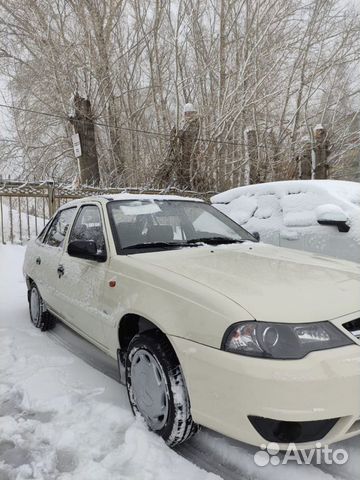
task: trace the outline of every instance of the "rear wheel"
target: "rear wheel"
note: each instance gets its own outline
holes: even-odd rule
[[[139,413],[145,420],[149,428],[163,438],[168,445],[172,447],[183,442],[195,434],[198,429],[197,425],[192,421],[189,398],[182,372],[177,358],[171,346],[166,338],[159,334],[149,332],[145,334],[135,336],[130,343],[126,363],[126,381],[129,399],[134,414]]]
[[[36,285],[33,283],[30,288],[29,295],[29,305],[30,317],[33,324],[36,328],[40,328],[42,332],[53,328],[54,324],[54,320],[52,316],[46,309],[42,298]]]

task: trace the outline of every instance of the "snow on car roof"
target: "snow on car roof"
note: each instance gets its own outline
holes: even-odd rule
[[[322,191],[327,193],[342,200],[346,200],[352,203],[360,203],[360,183],[347,181],[333,180],[294,180],[290,181],[284,181],[274,182],[238,187],[216,195],[211,198],[211,203],[228,203],[243,195],[249,196],[256,195],[278,194],[282,196],[295,193],[317,192]]]

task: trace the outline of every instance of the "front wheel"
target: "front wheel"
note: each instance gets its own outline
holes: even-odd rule
[[[50,313],[46,309],[42,298],[36,285],[32,283],[29,293],[29,308],[31,321],[36,328],[40,328],[42,332],[50,329],[54,326],[54,321]]]
[[[126,360],[126,382],[129,399],[134,414],[139,413],[145,420],[150,429],[162,437],[169,446],[173,447],[185,441],[195,434],[198,428],[192,419],[191,415],[189,398],[182,372],[177,358],[171,346],[166,338],[159,334],[149,332],[145,334],[135,336],[130,343]]]

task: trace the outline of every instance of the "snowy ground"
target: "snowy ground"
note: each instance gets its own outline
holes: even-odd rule
[[[175,452],[166,447],[160,438],[148,432],[140,420],[134,420],[129,408],[125,389],[109,376],[98,371],[110,372],[111,367],[94,354],[88,363],[79,345],[74,347],[71,354],[71,339],[62,336],[67,348],[61,345],[56,335],[44,334],[31,327],[28,317],[25,286],[21,271],[24,248],[19,246],[0,246],[0,480],[21,480],[26,479],[49,480],[174,480],[207,480],[220,478],[197,467],[182,456],[210,471],[220,474],[224,479],[303,480],[305,475],[309,480],[357,479],[360,451],[360,437],[336,446],[346,448],[351,458],[345,466],[323,465],[296,465],[256,467],[253,460],[255,449],[206,430]],[[62,332],[60,327],[57,332],[60,339]]]
[[[0,463],[0,479],[112,480],[125,479],[167,480],[172,479],[187,480],[216,479],[214,475],[204,472],[166,447],[160,438],[148,432],[139,420],[134,421],[128,405],[125,389],[116,382],[86,364],[30,325],[25,298],[26,292],[21,272],[23,247],[0,246]]]

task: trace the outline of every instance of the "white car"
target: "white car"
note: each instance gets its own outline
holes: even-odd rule
[[[314,180],[306,181],[296,180],[258,184],[236,188],[216,195],[211,200],[213,205],[251,232],[258,232],[262,241],[276,245],[303,250],[353,261],[360,263],[360,183],[330,180]]]
[[[137,196],[127,194],[82,199],[62,206],[37,239],[28,245],[24,265],[32,323],[43,330],[50,328],[56,316],[119,362],[120,381],[126,384],[132,409],[142,415],[151,429],[163,437],[169,446],[173,446],[189,438],[202,425],[249,444],[258,445],[268,442],[278,442],[283,449],[292,441],[305,448],[319,442],[330,443],[360,434],[360,267],[356,264],[259,243],[245,230],[215,208],[201,201],[176,197]]]

